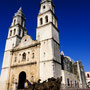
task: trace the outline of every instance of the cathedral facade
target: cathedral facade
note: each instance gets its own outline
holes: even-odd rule
[[[27,31],[25,25],[25,20],[26,20],[21,7],[15,14],[13,18],[12,23],[9,29],[8,36],[6,42],[6,44],[4,56],[2,69],[1,74],[1,78],[0,82],[4,84],[0,88],[0,89],[5,90],[13,90],[15,82],[16,83],[18,84],[18,88],[20,89],[24,88],[24,84],[25,80],[29,80],[27,81],[32,83],[35,82],[37,82],[40,78],[42,82],[43,81],[46,80],[49,78],[54,77],[56,78],[61,76],[61,67],[60,50],[59,35],[59,31],[57,25],[57,18],[55,15],[54,10],[54,6],[52,0],[43,0],[41,1],[40,10],[37,19],[38,23],[36,31],[36,40],[33,40],[27,33]]]
[[[12,21],[11,25],[9,29],[8,36],[6,41],[6,45],[4,55],[2,68],[0,80],[0,90],[15,90],[16,88],[20,89],[24,89],[25,85],[25,81],[32,83],[37,82],[40,78],[42,82],[48,79],[49,78],[53,78],[51,77],[57,78],[62,76],[62,84],[66,85],[69,87],[77,87],[75,86],[81,87],[85,85],[84,69],[81,63],[79,62],[74,62],[68,57],[61,53],[60,52],[59,32],[57,22],[57,18],[55,15],[54,8],[55,8],[52,0],[41,0],[40,6],[40,10],[38,15],[37,18],[36,38],[36,40],[33,40],[27,33],[28,31],[26,30],[25,23],[26,20],[21,7],[15,14]]]

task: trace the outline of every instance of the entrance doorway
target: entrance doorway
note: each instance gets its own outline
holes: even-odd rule
[[[26,78],[26,73],[24,71],[20,73],[19,76],[19,80],[18,89],[24,89],[24,86]]]

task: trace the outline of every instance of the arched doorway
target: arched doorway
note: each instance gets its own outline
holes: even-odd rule
[[[18,89],[24,89],[24,85],[26,78],[26,73],[24,71],[19,74],[19,78]]]

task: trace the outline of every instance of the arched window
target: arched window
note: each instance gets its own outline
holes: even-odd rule
[[[26,60],[26,53],[23,53],[22,55],[22,59],[25,60]]]
[[[88,85],[90,85],[90,82],[88,82]]]
[[[19,31],[19,37],[21,34],[21,28]]]
[[[16,29],[14,29],[14,36],[16,33]]]
[[[17,60],[17,57],[16,56],[14,62],[18,61]]]
[[[77,84],[75,80],[75,88]]]
[[[46,8],[44,4],[43,9],[45,9]]]
[[[40,19],[40,25],[44,24],[43,23],[43,19],[41,17]]]
[[[69,82],[69,77],[67,80],[67,85],[69,86],[70,85]]]
[[[88,79],[89,78],[89,74],[87,74]]]
[[[16,24],[16,20],[14,20],[14,26]]]
[[[10,32],[10,36],[12,36],[12,29]]]
[[[45,18],[46,24],[48,21],[48,16],[46,16]]]
[[[44,51],[44,58],[46,54]]]
[[[32,53],[32,59],[34,59],[34,53]]]
[[[23,37],[24,35],[24,30],[23,32]]]
[[[22,19],[21,24],[23,27],[23,21]]]
[[[32,81],[33,83],[34,81],[34,76],[31,77]]]
[[[71,80],[70,86],[72,87],[73,83],[72,85],[72,81]]]

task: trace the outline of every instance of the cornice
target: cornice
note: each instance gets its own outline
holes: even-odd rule
[[[45,12],[41,13],[40,14],[39,12],[38,17],[42,15],[48,13],[46,12],[51,12],[55,18],[57,20],[58,20],[56,16],[51,9]]]
[[[38,29],[42,27],[46,26],[50,24],[52,24],[56,31],[57,30],[59,32],[58,28],[51,22],[47,23],[36,28]]]
[[[13,68],[25,66],[30,65],[37,64],[37,62],[31,62],[29,63],[17,65],[12,65],[11,68]]]
[[[13,19],[18,16],[18,17],[20,17],[24,19],[26,22],[26,18],[23,16],[17,15],[17,16],[13,16]]]
[[[51,3],[54,8],[55,6],[52,1],[49,1],[48,2],[52,2]],[[48,1],[46,1],[42,2],[40,4],[40,7],[42,3],[43,4],[46,2]]]
[[[8,38],[7,39],[7,40],[12,38],[17,37],[20,39],[21,39],[23,38],[17,35],[13,36],[12,36]]]
[[[17,26],[25,30],[26,32],[26,27],[23,27],[19,24],[15,24],[17,25],[11,26],[8,28],[10,29],[14,27]]]
[[[49,60],[40,61],[40,63],[49,62],[51,61],[61,65],[61,63],[60,62],[53,59]]]
[[[40,45],[40,42],[38,42],[36,43],[25,47],[19,48],[15,48],[10,51],[13,52],[14,52],[26,49],[33,47]]]

